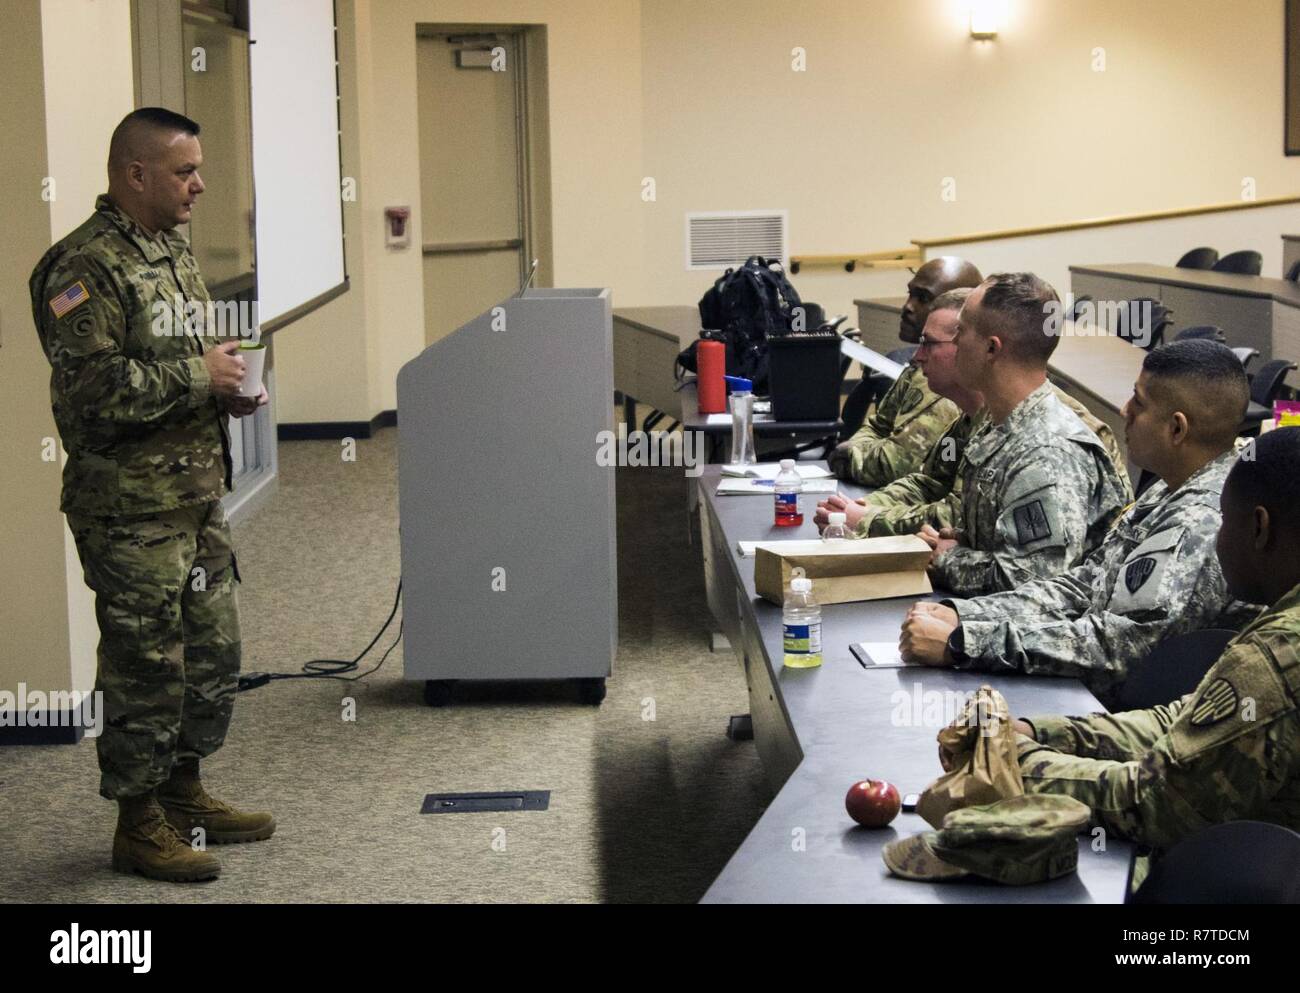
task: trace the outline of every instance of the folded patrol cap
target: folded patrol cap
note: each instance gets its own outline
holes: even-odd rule
[[[1087,824],[1091,815],[1088,806],[1072,798],[1044,793],[1010,798],[990,804],[961,808],[947,813],[940,829],[886,844],[881,855],[890,872],[905,879],[936,881],[974,876],[1010,885],[1021,885],[1052,880],[1076,870],[1078,852],[1076,836]]]

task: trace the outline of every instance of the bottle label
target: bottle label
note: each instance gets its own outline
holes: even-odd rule
[[[776,513],[783,516],[798,515],[798,493],[775,493]]]
[[[820,622],[806,624],[783,624],[783,649],[786,654],[821,654],[821,626]]]

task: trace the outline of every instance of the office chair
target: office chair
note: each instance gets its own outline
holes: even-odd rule
[[[1137,904],[1300,904],[1300,834],[1275,823],[1241,820],[1211,826],[1181,841],[1153,863],[1145,882],[1126,902]]]
[[[1175,335],[1175,341],[1180,341],[1198,339],[1206,339],[1215,341],[1221,344],[1226,344],[1226,334],[1222,328],[1211,325],[1203,325],[1186,328]]]
[[[1136,298],[1119,303],[1120,309],[1117,315],[1117,326],[1111,329],[1116,336],[1148,351],[1160,346],[1163,342],[1164,331],[1173,321],[1172,312],[1159,301],[1152,298]],[[1144,318],[1144,310],[1149,307],[1149,328]]]
[[[881,373],[873,372],[867,372],[864,376],[863,383],[870,383],[870,389],[864,410],[869,409],[871,405],[879,401],[894,383],[894,379]],[[915,354],[918,346],[912,345],[886,352],[886,357],[902,366],[908,364]]]
[[[1135,499],[1141,498],[1150,487],[1159,481],[1159,477],[1154,473],[1146,469],[1141,469],[1137,483],[1134,490],[1134,495]]]
[[[1205,629],[1168,638],[1156,645],[1144,660],[1130,669],[1119,692],[1117,711],[1140,710],[1158,705],[1171,703],[1194,690],[1210,667],[1216,662],[1236,632],[1222,629]]]
[[[1212,271],[1253,276],[1259,276],[1262,269],[1262,255],[1258,252],[1251,250],[1241,250],[1224,256],[1212,266]]]
[[[1287,374],[1297,368],[1296,363],[1283,359],[1275,359],[1265,364],[1251,377],[1250,390],[1250,403],[1239,434],[1246,436],[1254,436],[1258,434],[1261,422],[1272,418],[1274,404],[1281,394]]]
[[[876,385],[872,382],[873,376],[866,376],[855,385],[844,402],[841,412],[842,426],[839,433],[839,441],[846,441],[862,427],[874,396]]]
[[[1232,350],[1243,366],[1243,369],[1248,370],[1251,362],[1261,354],[1257,350],[1247,347],[1234,347]]]
[[[1200,247],[1191,250],[1184,254],[1176,263],[1176,267],[1203,270],[1211,270],[1220,259],[1218,250],[1211,247]]]

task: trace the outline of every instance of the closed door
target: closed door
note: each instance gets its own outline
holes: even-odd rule
[[[421,212],[426,345],[439,339],[517,290],[524,272],[527,240],[524,153],[526,143],[524,77],[520,38],[503,31],[494,35],[418,37],[417,44],[421,171]]]

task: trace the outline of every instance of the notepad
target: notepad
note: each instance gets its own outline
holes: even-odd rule
[[[753,495],[758,494],[770,496],[774,494],[775,481],[770,479],[738,478],[728,477],[720,480],[716,493],[720,495]],[[835,494],[838,489],[838,482],[834,479],[811,479],[802,481],[801,494]]]
[[[744,464],[727,464],[720,467],[723,476],[774,480],[780,471],[780,463]],[[806,465],[796,464],[795,469],[803,480],[832,478],[832,474],[828,469],[815,465]]]
[[[898,642],[850,643],[850,651],[865,669],[910,667],[921,663],[903,661]]]

